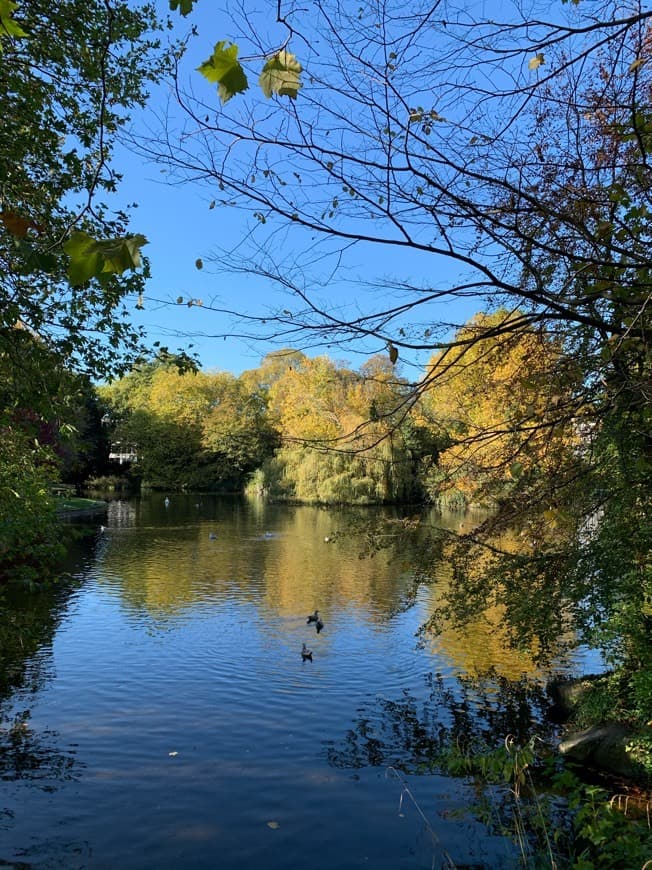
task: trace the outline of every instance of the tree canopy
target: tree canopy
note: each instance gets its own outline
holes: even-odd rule
[[[130,313],[121,302],[128,293],[142,292],[146,270],[135,271],[141,265],[140,250],[146,239],[140,234],[128,234],[128,213],[111,208],[110,200],[119,185],[120,173],[112,159],[117,137],[133,112],[143,108],[150,84],[161,76],[166,60],[154,35],[158,25],[150,6],[111,2],[69,0],[55,4],[38,1],[9,5],[11,28],[3,18],[0,89],[5,116],[0,135],[0,352],[11,356],[17,323],[32,331],[49,351],[57,353],[72,366],[96,376],[106,376],[134,357],[142,345],[142,335],[130,323]]]
[[[3,576],[14,571],[28,580],[48,572],[62,537],[55,524],[51,487],[61,473],[76,480],[101,438],[95,430],[94,445],[82,445],[97,421],[88,379],[106,377],[124,370],[143,349],[143,335],[132,324],[125,296],[142,292],[148,267],[139,258],[145,237],[128,231],[128,213],[110,205],[121,178],[112,158],[118,136],[134,112],[142,109],[152,82],[158,80],[168,63],[155,35],[159,27],[151,5],[109,0],[0,2],[0,95],[4,112],[0,135],[0,468],[0,545]]]

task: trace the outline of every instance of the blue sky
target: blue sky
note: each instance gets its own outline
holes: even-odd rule
[[[211,251],[235,244],[247,231],[247,214],[222,207],[208,208],[215,192],[197,183],[172,184],[162,167],[123,150],[116,156],[116,165],[123,174],[121,200],[139,203],[132,216],[131,230],[145,234],[149,242],[144,251],[150,260],[152,276],[147,286],[143,311],[137,311],[132,299],[134,322],[145,325],[150,342],[159,341],[173,350],[192,344],[205,370],[227,370],[236,374],[258,365],[262,357],[276,346],[263,342],[254,343],[233,336],[239,330],[231,316],[194,306],[172,304],[178,297],[200,299],[207,305],[258,314],[286,304],[280,290],[268,282],[248,276],[220,274],[219,264],[211,261]],[[346,266],[347,283],[335,279],[321,295],[331,303],[344,305],[360,299],[360,307],[365,304],[359,284],[364,278],[383,279],[398,275],[402,279],[445,278],[445,274],[433,276],[433,258],[380,250],[376,248],[356,248]],[[174,14],[175,32],[182,37],[193,23],[199,32],[183,62],[183,75],[193,80],[194,88],[205,89],[206,98],[219,102],[215,87],[207,85],[194,68],[211,53],[215,41],[230,37],[228,18],[220,17],[213,0],[200,0],[188,20]],[[161,87],[153,95],[146,116],[134,119],[135,132],[155,126],[154,116],[164,114],[169,88]],[[313,351],[328,354],[357,368],[365,358],[351,349],[327,348]],[[477,305],[464,310],[433,310],[433,319],[462,321],[475,312]],[[429,354],[413,357],[411,377],[426,363]],[[156,0],[161,16],[168,15],[168,0]],[[371,343],[364,349],[368,353],[385,351],[384,345]],[[205,265],[200,271],[195,264],[199,258]]]

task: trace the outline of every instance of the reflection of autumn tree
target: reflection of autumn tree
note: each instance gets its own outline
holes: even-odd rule
[[[505,609],[499,605],[488,606],[483,613],[467,621],[462,628],[446,622],[440,623],[440,629],[435,636],[429,634],[429,643],[434,653],[448,659],[457,672],[474,677],[480,677],[492,672],[511,681],[516,681],[522,678],[535,679],[542,676],[542,672],[536,661],[536,647],[532,654],[526,649],[516,647],[511,644],[508,630]]]
[[[209,599],[217,606],[222,602],[234,601],[259,605],[262,598],[266,612],[291,617],[301,617],[318,607],[326,614],[330,607],[352,606],[371,620],[382,620],[399,609],[406,591],[406,581],[402,567],[405,554],[389,551],[372,560],[359,560],[360,541],[354,537],[338,540],[337,545],[325,544],[325,537],[332,536],[338,523],[348,524],[349,512],[333,517],[332,513],[307,507],[285,509],[266,518],[274,526],[274,536],[270,538],[254,530],[247,506],[242,505],[231,518],[221,517],[219,522],[188,526],[156,527],[156,532],[136,527],[105,532],[103,574],[116,589],[127,606],[150,613],[153,618],[173,618]],[[209,540],[209,531],[217,532],[217,540]]]
[[[510,678],[520,673],[519,669],[534,671],[577,642],[577,627],[569,586],[573,581],[566,570],[567,564],[555,549],[555,535],[566,540],[569,530],[551,522],[548,541],[534,537],[535,531],[527,522],[519,530],[500,531],[500,514],[487,512],[485,517],[478,516],[475,522],[464,522],[457,531],[444,528],[434,529],[432,536],[419,551],[417,561],[420,579],[431,584],[430,615],[422,630],[440,635],[432,642],[447,649],[471,672],[482,673],[485,665]],[[468,641],[477,636],[478,643]]]

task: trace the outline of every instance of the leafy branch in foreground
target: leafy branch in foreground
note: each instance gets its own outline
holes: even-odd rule
[[[139,234],[124,238],[104,239],[99,241],[82,231],[77,231],[72,233],[62,247],[69,256],[68,280],[72,286],[79,286],[93,278],[101,280],[112,274],[120,274],[128,270],[135,270],[141,266],[140,248],[148,241],[143,235]]]
[[[81,467],[82,436],[73,432],[91,405],[87,379],[113,377],[143,352],[143,332],[133,325],[126,298],[142,293],[149,266],[139,258],[145,237],[127,232],[128,212],[108,205],[121,180],[112,160],[117,137],[134,113],[143,108],[151,86],[168,67],[168,58],[157,39],[158,22],[150,4],[139,5],[118,0],[33,0],[17,3],[0,0],[0,99],[4,108],[0,131],[0,438],[4,457],[0,504],[2,581],[10,575],[32,581],[53,569],[61,542],[49,489],[62,472]]]
[[[2,39],[7,36],[15,38],[25,37],[27,34],[16,20],[12,16],[16,9],[18,4],[10,0],[0,0],[0,53],[2,50]]]
[[[129,294],[142,292],[148,264],[141,269],[140,249],[145,242],[144,236],[126,233],[129,216],[124,210],[113,213],[100,197],[116,192],[119,176],[111,163],[116,137],[133,112],[143,107],[150,83],[159,79],[168,62],[155,37],[157,22],[148,6],[130,7],[127,3],[71,0],[56,5],[37,0],[10,6],[25,35],[3,40],[1,90],[6,119],[0,133],[0,312],[0,353],[10,353],[15,326],[21,325],[36,334],[51,350],[100,377],[120,367],[120,349],[128,360],[140,352],[143,337],[131,326],[129,313],[121,301]]]

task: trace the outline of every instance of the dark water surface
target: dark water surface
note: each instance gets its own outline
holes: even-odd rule
[[[350,525],[354,514],[173,494],[167,509],[161,496],[112,503],[104,532],[99,529],[80,551],[74,570],[78,582],[72,595],[53,595],[47,612],[18,614],[22,650],[5,653],[0,698],[0,866],[51,868],[362,868],[426,868],[444,866],[447,854],[457,866],[513,867],[515,854],[509,842],[492,836],[464,810],[472,795],[471,785],[444,776],[395,773],[401,766],[414,772],[420,751],[432,736],[454,726],[472,730],[480,722],[500,735],[534,714],[518,691],[504,693],[524,676],[539,686],[545,677],[525,656],[504,650],[492,617],[463,636],[451,630],[421,644],[415,634],[430,612],[437,588],[422,589],[411,607],[404,607],[413,585],[408,552],[387,551],[360,560],[361,541],[353,535],[324,540]],[[305,618],[318,607],[326,626],[319,635]],[[493,678],[469,686],[463,680],[492,666]],[[301,661],[303,642],[313,650],[313,661]],[[579,668],[580,662],[565,661],[565,669]]]

